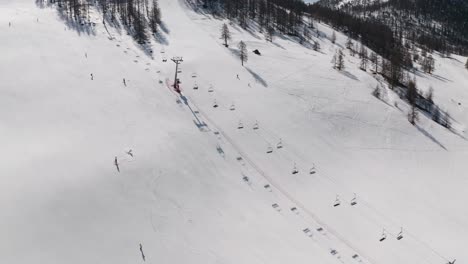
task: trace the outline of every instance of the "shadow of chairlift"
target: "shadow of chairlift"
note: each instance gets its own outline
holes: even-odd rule
[[[214,108],[218,108],[219,105],[217,104],[216,100],[214,100],[213,107]]]
[[[258,121],[256,121],[253,127],[254,130],[258,130],[259,128],[259,126]]]
[[[245,128],[244,127],[243,123],[240,121],[239,120],[238,127],[236,128],[241,129]]]
[[[279,149],[283,148],[282,140],[280,137],[278,144],[277,142],[276,148]]]
[[[242,179],[246,182],[249,182],[249,178],[246,176],[245,175]]]
[[[315,165],[313,165],[309,172],[310,175],[311,173],[311,175],[316,173]]]
[[[398,239],[396,240],[400,240],[403,239],[403,229],[401,226],[401,229],[399,233],[396,238]]]
[[[210,85],[209,89],[208,87],[208,92],[210,92],[210,93],[214,91],[214,89],[212,85]]]
[[[295,162],[292,172],[293,175],[298,174],[298,172],[299,172],[297,168],[296,164]]]
[[[235,106],[233,102],[232,104],[229,109],[231,110],[229,111],[234,111],[235,110]]]
[[[195,81],[193,88],[194,90],[198,90],[198,88],[199,88],[197,83]]]
[[[274,203],[273,205],[272,203],[272,206],[275,210],[280,211],[281,211],[281,209],[278,204]]]
[[[333,206],[336,207],[340,206],[341,202],[340,203],[339,195],[336,195],[336,199],[335,202]]]
[[[273,148],[270,146],[268,146],[266,153],[269,154],[273,152]]]
[[[353,206],[357,205],[357,197],[355,193],[354,192],[354,196],[351,201],[350,205]]]
[[[382,241],[386,240],[387,236],[386,231],[384,228],[380,239],[379,240],[380,242],[384,242]]]

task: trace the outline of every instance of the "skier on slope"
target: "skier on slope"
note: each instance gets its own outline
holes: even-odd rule
[[[123,77],[123,82],[124,86],[127,86],[126,83],[125,77],[124,79]]]
[[[145,256],[142,248],[142,244],[140,242],[139,247],[140,245],[140,251],[142,255],[143,260],[145,261]]]
[[[115,157],[114,164],[115,165],[118,172],[120,172],[119,164],[117,158],[118,157]]]

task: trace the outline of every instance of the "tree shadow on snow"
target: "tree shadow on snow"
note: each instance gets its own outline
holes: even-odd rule
[[[156,33],[153,34],[155,41],[162,45],[166,45],[165,46],[169,45],[169,42],[166,36],[170,34],[170,31],[165,23],[161,23],[159,29]]]
[[[255,80],[263,86],[266,87],[268,87],[268,85],[266,81],[267,80],[265,80],[259,75],[250,69],[246,67],[246,70],[253,76]]]
[[[58,10],[58,16],[68,28],[69,29],[71,29],[75,31],[80,35],[84,34],[89,35],[95,36],[96,35],[95,24],[94,22],[90,22],[85,18],[76,18],[70,17],[64,9],[59,7]]]
[[[423,128],[416,124],[415,126],[418,130],[419,131],[425,136],[433,142],[443,149],[447,151],[447,148],[439,141],[427,131]]]
[[[341,74],[353,80],[358,81],[360,80],[356,77],[356,76],[349,72],[344,70],[340,71],[337,71]]]

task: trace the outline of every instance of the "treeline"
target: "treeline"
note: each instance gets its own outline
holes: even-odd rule
[[[302,0],[198,0],[203,6],[208,11],[218,15],[222,15],[232,20],[236,20],[242,28],[247,28],[249,25],[249,21],[256,21],[262,30],[276,30],[283,34],[298,36],[302,34],[303,16],[307,6]]]
[[[452,0],[441,1],[439,0],[399,0],[371,1],[365,0],[346,3],[339,7],[335,0],[323,0],[318,4],[347,13],[365,20],[376,19],[387,25],[391,28],[395,35],[402,35],[406,38],[420,45],[429,50],[434,50],[444,54],[451,53],[464,54],[468,54],[468,1]]]
[[[362,41],[360,42],[372,49],[384,57],[390,57],[393,49],[400,44],[394,36],[393,32],[390,27],[376,20],[363,20],[342,11],[319,5],[309,5],[306,11],[311,14],[314,18],[325,22],[342,31],[353,38]]]
[[[135,39],[138,43],[143,44],[149,39],[149,32],[153,33],[157,32],[161,23],[161,12],[157,0],[69,0],[37,0],[36,3],[43,6],[46,5],[56,6],[61,15],[74,22],[78,25],[84,26],[90,23],[89,13],[91,8],[96,8],[101,11],[103,23],[112,25],[123,24],[126,29]]]

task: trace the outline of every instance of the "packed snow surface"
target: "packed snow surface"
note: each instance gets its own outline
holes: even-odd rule
[[[454,117],[454,131],[443,128],[421,113],[418,125],[413,127],[406,118],[409,107],[388,89],[385,100],[376,99],[371,93],[379,81],[378,77],[358,69],[359,59],[346,52],[345,71],[332,70],[330,61],[337,48],[345,46],[346,37],[338,32],[336,46],[327,39],[333,31],[325,24],[316,24],[324,37],[318,39],[322,49],[317,52],[289,37],[277,37],[271,44],[255,29],[246,31],[234,24],[228,24],[233,36],[229,49],[223,46],[218,33],[223,22],[175,0],[159,0],[164,23],[157,40],[152,41],[153,54],[146,52],[121,30],[103,26],[96,10],[90,13],[96,27],[87,28],[64,23],[53,8],[40,8],[31,0],[9,0],[0,2],[0,127],[2,142],[0,175],[0,263],[115,263],[144,263],[162,263],[362,263],[385,264],[421,263],[442,264],[455,258],[461,263],[468,262],[468,191],[468,144],[464,127],[468,122],[468,72],[464,67],[465,57],[437,58],[434,75],[417,74],[418,87],[424,91],[433,86],[437,103]],[[180,76],[182,96],[171,89],[175,66],[170,57],[183,56]],[[237,42],[244,40],[249,50],[249,60],[243,68],[237,56]],[[257,48],[262,56],[250,53]],[[404,238],[396,238],[401,230]]]

